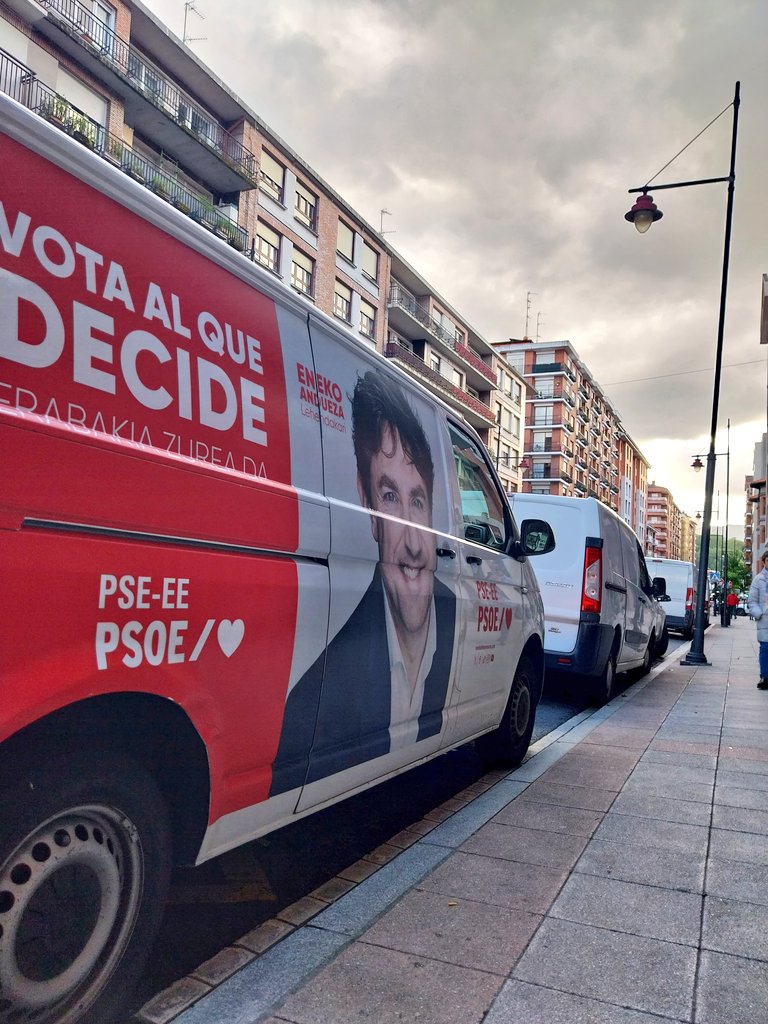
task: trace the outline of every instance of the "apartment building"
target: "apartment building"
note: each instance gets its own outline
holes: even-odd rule
[[[761,440],[754,445],[753,473],[747,476],[745,481],[746,499],[745,528],[743,553],[745,560],[750,567],[753,575],[761,570],[760,558],[768,545],[767,513],[768,509],[768,434],[763,434]]]
[[[523,471],[529,468],[530,460],[523,454],[525,398],[527,386],[521,375],[499,354],[494,353],[494,365],[498,380],[498,389],[494,394],[496,424],[490,436],[488,446],[505,489],[509,495],[523,490]]]
[[[257,262],[317,308],[343,322],[364,345],[376,348],[461,412],[488,443],[496,428],[497,377],[493,347],[415,270],[285,142],[218,78],[138,0],[0,0],[0,88],[221,238],[246,258]],[[500,470],[520,464],[513,456],[514,420],[506,421],[507,393],[501,393],[506,448],[499,454]]]
[[[523,490],[527,492],[598,498],[622,516],[641,540],[645,540],[645,491],[648,462],[624,429],[616,410],[587,366],[569,341],[533,342],[526,338],[494,343],[494,347],[523,378],[528,386],[526,394],[524,456],[530,463],[523,473]]]
[[[652,482],[647,487],[648,522],[655,532],[654,549],[645,553],[658,557],[690,561],[696,561],[696,522],[677,506],[671,493],[667,488]]]

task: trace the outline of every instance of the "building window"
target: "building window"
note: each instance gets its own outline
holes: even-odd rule
[[[291,272],[291,285],[297,290],[309,296],[313,296],[314,272],[314,260],[300,251],[294,248],[293,252]]]
[[[337,252],[350,262],[353,262],[354,240],[354,231],[345,223],[341,219],[338,221],[337,236]]]
[[[464,331],[457,327],[455,327],[454,334],[454,338],[456,342],[462,345],[466,345],[466,336]]]
[[[440,373],[441,371],[441,361],[439,356],[432,354],[430,357],[430,366],[433,371]]]
[[[258,262],[267,267],[275,273],[279,273],[280,239],[280,235],[269,227],[260,222],[257,227],[255,254]]]
[[[360,332],[367,337],[371,338],[375,338],[375,321],[376,311],[374,306],[364,300],[361,300],[360,307]]]
[[[512,434],[515,439],[520,439],[520,426],[521,424],[520,417],[516,416],[512,416]]]
[[[262,149],[260,169],[260,189],[279,203],[283,202],[285,174],[285,168],[266,151]]]
[[[294,217],[315,232],[316,229],[317,203],[317,197],[304,186],[297,182],[296,189]]]
[[[334,301],[334,315],[348,323],[351,323],[351,310],[352,290],[348,286],[337,280],[335,281]]]
[[[460,370],[454,367],[452,370],[452,378],[454,385],[463,390],[464,384],[464,377]]]
[[[378,267],[379,255],[377,251],[364,242],[363,245],[362,270],[363,274],[372,281],[376,282],[378,278]]]

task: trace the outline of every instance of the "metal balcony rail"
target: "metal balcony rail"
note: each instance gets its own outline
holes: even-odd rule
[[[195,193],[175,177],[175,165],[164,160],[155,162],[138,153],[120,138],[111,134],[101,125],[60,95],[38,81],[33,72],[0,50],[0,89],[4,92],[90,149],[224,239],[239,251],[245,251],[248,245],[248,236],[245,230],[222,215],[208,198]]]
[[[432,334],[454,351],[461,358],[468,363],[496,387],[498,377],[489,367],[466,346],[456,340],[454,336],[441,324],[433,318],[427,310],[405,289],[395,282],[390,289],[388,304],[398,306],[406,311]]]
[[[428,366],[423,360],[409,349],[398,343],[390,343],[386,345],[385,353],[386,357],[400,360],[445,393],[453,397],[480,416],[490,424],[495,424],[493,413],[489,407],[470,394],[450,382],[437,371]]]
[[[75,0],[40,0],[41,5],[81,43],[130,83],[161,111],[188,131],[254,185],[258,183],[258,169],[255,155],[248,150],[145,56],[121,38],[91,11]]]

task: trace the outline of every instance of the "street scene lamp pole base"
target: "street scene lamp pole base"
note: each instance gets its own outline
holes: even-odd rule
[[[711,663],[705,656],[704,652],[695,652],[689,651],[688,653],[680,662],[681,666],[698,665],[710,665]]]

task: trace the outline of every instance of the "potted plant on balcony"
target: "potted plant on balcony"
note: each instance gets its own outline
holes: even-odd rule
[[[171,183],[167,178],[160,174],[155,174],[150,183],[150,187],[153,192],[162,198],[168,200],[170,196]]]
[[[61,97],[57,95],[45,96],[39,106],[38,111],[43,118],[61,128],[66,128],[67,119],[70,108],[67,102]]]
[[[233,247],[237,251],[242,253],[245,249],[245,241],[242,235],[238,230],[230,228],[227,240],[229,245]]]
[[[83,115],[73,114],[67,125],[67,129],[74,139],[89,148],[95,148],[97,137],[97,133],[96,126],[87,118]]]
[[[124,147],[122,142],[114,136],[108,135],[106,140],[106,144],[104,150],[104,157],[115,165],[121,168],[123,161],[123,155]]]

